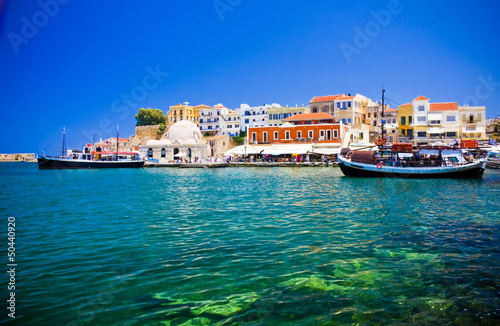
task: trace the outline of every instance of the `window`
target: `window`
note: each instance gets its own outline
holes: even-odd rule
[[[256,132],[252,132],[252,140],[254,143],[257,139],[257,137]]]
[[[426,117],[424,116],[420,116],[422,117],[417,117],[417,122],[426,122]]]
[[[342,110],[346,110],[347,107],[346,102],[342,102]]]
[[[326,140],[331,140],[331,130],[327,130],[326,133]]]
[[[352,102],[350,101],[348,102],[347,103],[347,107],[350,107],[348,108],[352,107]]]
[[[333,136],[334,138],[338,138],[338,131],[339,130],[335,129],[333,131]]]
[[[285,139],[288,139],[286,140],[290,139],[290,131],[285,131]]]
[[[421,131],[417,132],[417,137],[426,137],[426,132],[424,131]]]
[[[166,152],[165,148],[162,148],[161,151],[161,157],[164,158],[166,157]]]
[[[348,123],[352,123],[352,118],[348,118],[347,121]]]
[[[297,131],[297,138],[302,138],[302,132],[301,131]]]
[[[408,123],[410,126],[412,123],[412,116],[407,117],[409,118]]]
[[[245,119],[245,123],[248,124],[249,123],[249,119]]]
[[[339,101],[337,104],[337,108],[341,108],[341,104]]]
[[[342,119],[342,123],[347,124],[347,119]]]
[[[283,115],[281,112],[279,115],[279,119],[282,120],[283,119]]]
[[[320,130],[320,138],[323,139],[324,139],[325,135],[325,131],[324,130]]]
[[[152,156],[153,158],[153,149],[151,148],[149,148],[147,152],[147,156],[151,158]]]
[[[274,131],[274,140],[278,140],[278,131]]]
[[[406,117],[405,116],[401,116],[401,125],[405,125],[406,123]]]
[[[314,134],[313,130],[309,130],[308,133],[308,138],[312,139],[313,138],[313,134]]]
[[[267,132],[263,132],[263,142],[267,142],[268,141],[267,136]]]
[[[423,106],[418,106],[418,111],[425,111],[425,107]]]
[[[201,123],[203,123],[203,119],[202,118],[198,121]]]
[[[396,119],[394,118],[393,117],[392,123],[395,124],[396,123]]]
[[[269,120],[272,120],[272,114],[269,114]]]
[[[276,120],[278,119],[278,114],[274,114],[273,116],[275,121]]]
[[[448,132],[447,131],[446,136],[450,138],[455,138],[456,136],[456,132]]]
[[[377,126],[377,121],[375,121],[377,120],[373,121],[373,126]]]

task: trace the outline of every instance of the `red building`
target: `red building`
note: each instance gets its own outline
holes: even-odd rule
[[[249,128],[247,137],[250,144],[265,144],[288,143],[341,143],[343,137],[348,129],[347,126],[341,123],[336,123],[334,117],[326,113],[307,113],[292,116],[284,120],[284,124],[280,126],[252,127]]]

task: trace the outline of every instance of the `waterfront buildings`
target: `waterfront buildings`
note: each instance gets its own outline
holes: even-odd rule
[[[103,152],[112,151],[116,151],[117,147],[117,139],[116,137],[114,138],[110,138],[94,143],[94,148],[100,148],[100,150],[98,150]],[[118,147],[120,152],[125,152],[130,151],[131,153],[134,149],[130,142],[128,138],[118,138]]]
[[[241,113],[240,109],[233,110],[229,109],[227,113],[223,115],[222,114],[221,127],[220,134],[227,135],[231,137],[235,137],[239,135],[241,131],[240,127],[241,119]]]
[[[209,156],[214,157],[221,157],[229,148],[230,143],[230,139],[228,134],[224,134],[226,135],[219,135],[208,137],[207,140],[209,148]]]
[[[398,128],[400,137],[406,141],[413,139],[413,129],[412,125],[413,121],[413,103],[406,103],[398,107],[397,119],[398,123]]]
[[[241,104],[239,109],[241,113],[241,118],[240,127],[241,131],[247,131],[251,127],[262,127],[268,125],[268,109],[273,108],[277,108],[281,106],[278,104],[274,103],[270,105],[266,104],[261,106],[251,107],[247,104]]]
[[[285,119],[294,115],[306,113],[309,113],[309,108],[303,106],[299,107],[283,107],[272,107],[268,109],[268,126],[279,126],[283,124]]]

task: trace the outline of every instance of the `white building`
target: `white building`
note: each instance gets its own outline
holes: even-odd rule
[[[231,137],[239,136],[240,132],[241,114],[240,109],[232,110],[228,109],[228,113],[222,115],[221,123],[220,125],[221,127],[220,134],[224,135],[228,135]]]
[[[483,106],[471,106],[466,105],[459,107],[459,116],[457,119],[460,123],[460,138],[465,139],[469,139],[486,140],[486,108]]]
[[[266,104],[261,106],[251,107],[247,104],[240,104],[241,117],[241,121],[240,126],[241,131],[247,131],[249,127],[263,127],[268,125],[268,108],[279,108],[281,105],[274,103],[270,105]]]
[[[222,117],[229,112],[229,109],[225,107],[220,103],[212,107],[202,105],[201,107],[199,119],[198,124],[201,132],[209,132],[213,131],[217,133],[221,132],[221,123],[223,119]]]
[[[165,139],[159,140],[150,139],[145,145],[139,146],[140,156],[157,160],[161,163],[172,162],[179,159],[186,159],[193,161],[196,156],[201,159],[205,159],[208,153],[208,147],[207,142],[203,137],[198,127],[193,122],[186,120],[181,120],[172,125],[167,132]]]

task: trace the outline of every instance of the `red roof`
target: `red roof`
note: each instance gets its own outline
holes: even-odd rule
[[[429,106],[429,111],[441,111],[458,110],[458,106],[456,102],[450,102],[446,103],[430,103]]]
[[[342,94],[338,94],[340,95],[321,96],[315,97],[310,101],[313,102],[325,102],[334,101],[338,98],[344,95]]]
[[[200,104],[202,105],[198,105],[194,107],[196,108],[200,107],[211,108],[211,107],[206,105]]]
[[[125,138],[118,138],[118,140],[124,142],[129,141],[129,139]]]
[[[414,105],[411,103],[405,103],[407,104],[403,104],[398,107],[412,106]]]
[[[429,101],[430,99],[420,95],[421,96],[419,96],[412,101],[418,101],[425,100]]]
[[[397,110],[393,108],[389,108],[384,111],[386,112],[397,112]]]
[[[312,120],[330,120],[335,118],[331,115],[326,113],[306,113],[302,114],[298,114],[287,118],[282,121],[293,121]]]
[[[346,96],[344,95],[336,99],[339,100],[348,100],[356,98],[353,96]]]
[[[208,136],[207,141],[211,141],[221,139],[225,137],[228,137],[228,135],[216,135],[214,136],[209,137]]]

